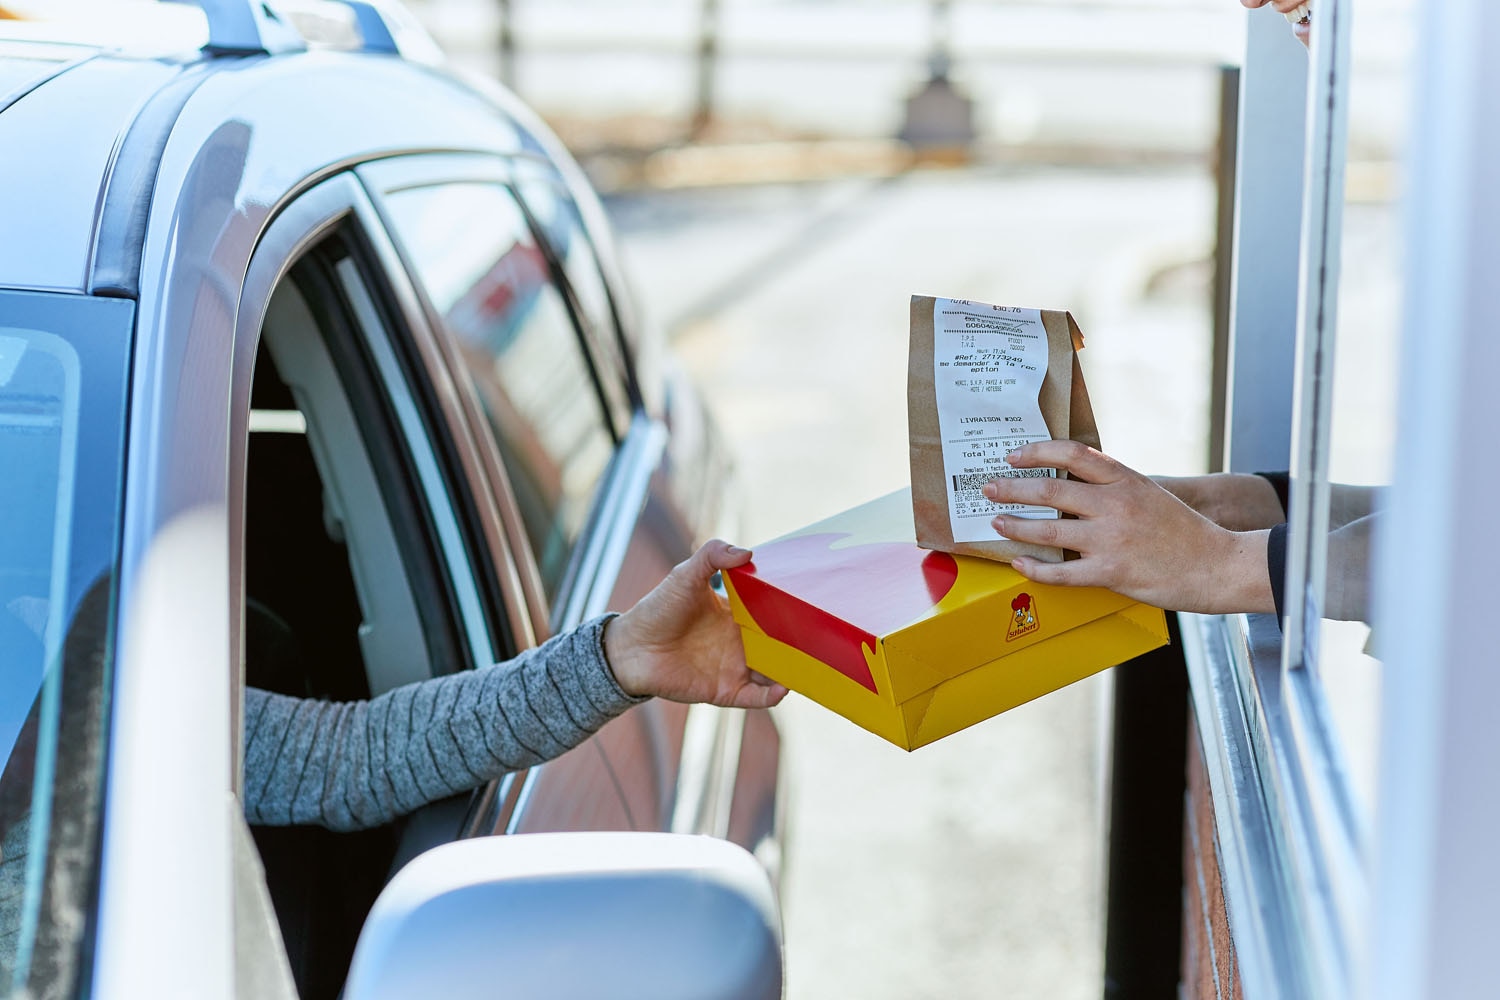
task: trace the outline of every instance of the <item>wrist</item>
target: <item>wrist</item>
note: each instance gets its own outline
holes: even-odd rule
[[[630,612],[614,616],[606,621],[601,636],[601,645],[606,665],[614,677],[616,683],[625,694],[633,698],[641,698],[655,694],[649,687],[649,680],[637,654],[639,645],[633,636],[632,623],[629,619]]]
[[[1225,531],[1221,541],[1223,556],[1210,571],[1216,577],[1203,592],[1211,597],[1208,613],[1224,614],[1239,613],[1274,613],[1275,604],[1267,561],[1267,551],[1270,529],[1244,531]]]

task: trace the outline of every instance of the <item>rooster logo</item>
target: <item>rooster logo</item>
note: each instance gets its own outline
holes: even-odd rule
[[[1012,615],[1007,632],[1006,641],[1008,642],[1038,630],[1039,626],[1035,605],[1031,594],[1022,592],[1011,601]]]

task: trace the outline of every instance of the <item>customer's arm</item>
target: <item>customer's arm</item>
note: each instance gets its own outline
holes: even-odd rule
[[[764,707],[780,701],[787,689],[747,670],[736,626],[723,602],[707,585],[714,572],[749,561],[749,552],[711,541],[625,615],[599,617],[505,663],[405,686],[366,702],[333,703],[294,698],[251,689],[246,693],[244,806],[251,823],[272,825],[315,824],[342,831],[379,825],[428,803],[475,787],[501,775],[556,757],[577,745],[630,706],[653,696],[742,707]]]

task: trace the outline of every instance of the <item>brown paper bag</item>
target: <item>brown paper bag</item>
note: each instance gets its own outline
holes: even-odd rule
[[[1000,439],[977,437],[995,434],[1012,417],[968,417],[958,426],[950,412],[940,422],[934,309],[943,303],[945,329],[949,329],[960,311],[972,312],[980,354],[956,354],[955,375],[954,384],[1014,382],[1019,368],[1041,377],[1035,400],[1048,435],[1056,440],[1069,438],[1099,448],[1098,432],[1076,353],[1084,339],[1070,312],[1009,309],[965,301],[913,296],[911,300],[908,406],[912,493],[917,543],[924,548],[1007,561],[1022,555],[1058,563],[1066,557],[1062,549],[1004,540],[988,528],[987,538],[955,541],[953,496],[967,513],[964,534],[975,534],[999,510],[977,493],[978,487],[1005,467]],[[976,434],[976,451],[962,451],[962,455],[979,455],[958,471],[945,465],[943,431],[946,424],[950,447],[968,447],[955,434]],[[991,398],[1004,397],[1019,407],[1030,395],[1007,384],[994,389]],[[1046,356],[1045,374],[1022,362],[1040,357],[1042,335],[1036,321],[1045,332]],[[1003,345],[1024,343],[1016,337],[1024,337],[1031,355],[1009,352]],[[992,313],[999,328],[989,328]],[[944,344],[954,343],[951,329]],[[981,393],[976,387],[961,393]]]

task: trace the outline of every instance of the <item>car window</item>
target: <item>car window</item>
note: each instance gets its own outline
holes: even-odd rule
[[[515,168],[515,184],[537,227],[562,266],[591,345],[602,362],[602,381],[613,419],[621,427],[628,425],[631,408],[627,370],[617,323],[617,311],[577,206],[560,179],[550,168],[532,161],[519,161]]]
[[[515,197],[506,186],[487,183],[460,183],[398,191],[386,197],[389,216],[427,294],[458,346],[465,372],[482,406],[513,486],[548,599],[555,598],[616,442],[616,432],[601,402],[598,376],[582,344],[566,296],[559,287]]]
[[[0,292],[0,314],[16,325],[0,325],[0,557],[0,993],[25,990],[33,970],[42,969],[46,985],[67,994],[79,973],[84,928],[66,914],[86,905],[96,876],[98,813],[102,792],[103,742],[123,460],[125,398],[132,309],[126,302]]]

